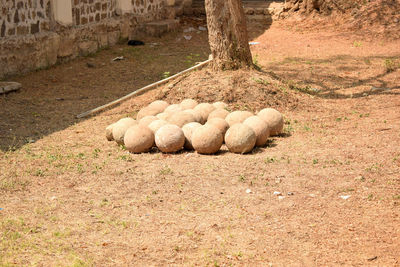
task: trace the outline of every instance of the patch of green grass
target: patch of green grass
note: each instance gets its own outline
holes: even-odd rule
[[[304,126],[304,130],[308,132],[308,131],[312,131],[311,127],[306,124]]]
[[[370,113],[367,113],[363,114],[359,114],[360,119],[361,118],[365,117],[369,117],[370,115]]]
[[[167,72],[162,73],[161,77],[163,78],[161,79],[165,79],[171,76],[171,73],[169,71],[165,71]]]
[[[266,157],[264,161],[266,163],[274,163],[279,161],[274,157]]]
[[[371,60],[367,58],[364,59],[365,64],[370,65],[371,65]]]
[[[91,266],[91,264],[86,262],[79,258],[75,258],[70,266],[73,267],[86,267]]]
[[[384,64],[385,69],[386,73],[389,73],[394,71],[398,68],[400,67],[400,62],[399,64],[395,64],[397,63],[393,60],[391,59],[385,59],[383,64]]]
[[[98,148],[95,148],[93,152],[92,153],[92,157],[94,158],[98,158],[99,157],[99,153],[102,151]]]
[[[362,42],[360,41],[354,41],[353,44],[354,47],[361,47],[362,46]]]
[[[294,131],[294,130],[293,126],[289,124],[290,125],[286,125],[284,129],[284,133],[288,134],[292,134]]]
[[[160,170],[160,174],[163,175],[173,174],[173,172],[171,168],[167,166],[164,166],[164,168]]]
[[[109,200],[106,198],[104,198],[101,200],[100,207],[103,207],[109,205]]]
[[[252,59],[253,60],[253,64],[257,69],[261,69],[261,66],[259,65],[258,56],[259,55],[255,54]]]
[[[118,156],[117,159],[122,160],[128,162],[132,162],[135,160],[130,156],[132,155],[120,155],[122,156]]]
[[[380,168],[383,168],[383,164],[377,163],[372,164],[371,166],[366,168],[365,171],[370,172],[378,172],[382,169]]]
[[[191,53],[185,57],[185,61],[183,62],[187,63],[188,66],[192,66],[196,64],[196,63],[201,60],[200,59],[201,55],[199,54],[195,54]]]
[[[301,85],[293,81],[289,80],[287,83],[287,84],[291,90],[293,90],[304,93],[311,95],[314,95],[319,93],[319,90],[310,86],[311,85]]]
[[[253,77],[252,80],[259,84],[266,85],[270,85],[271,83],[261,78],[257,78]]]
[[[43,170],[40,168],[36,170],[31,174],[34,176],[41,177],[45,176],[45,170]]]
[[[0,191],[11,191],[25,190],[26,188],[30,183],[29,181],[22,178],[18,175],[15,172],[14,174],[16,175],[9,175],[4,178],[5,179],[0,180]]]

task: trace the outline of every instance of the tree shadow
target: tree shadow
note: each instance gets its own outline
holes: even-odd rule
[[[379,95],[383,94],[396,95],[400,95],[396,89],[400,89],[400,85],[395,83],[391,76],[400,71],[400,54],[393,56],[365,56],[337,55],[322,59],[318,59],[297,57],[288,57],[281,61],[268,64],[266,73],[268,73],[271,77],[284,83],[291,89],[310,94],[322,98],[357,98],[364,97],[368,95]]]
[[[207,59],[210,52],[205,32],[195,35],[191,41],[185,42],[177,42],[177,39],[182,37],[182,32],[173,32],[160,38],[149,37],[143,40],[147,44],[139,47],[128,46],[124,43],[72,61],[19,76],[15,76],[8,79],[21,83],[22,87],[19,91],[0,96],[0,105],[4,108],[0,109],[0,153],[19,149],[25,144],[35,142],[50,134],[63,130],[86,119],[77,119],[76,115],[110,102],[149,84],[160,80],[167,71],[169,75],[179,72]],[[109,123],[122,117],[133,115],[131,110],[140,108],[136,106],[128,111],[112,115],[112,118],[102,118],[96,123]],[[112,59],[123,55],[124,60],[114,61]],[[83,131],[75,130],[70,134],[78,134]],[[101,132],[91,134],[105,134]]]

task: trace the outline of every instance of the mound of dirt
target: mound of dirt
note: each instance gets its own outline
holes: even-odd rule
[[[301,105],[300,99],[305,96],[297,92],[289,89],[283,84],[273,78],[266,73],[254,70],[247,70],[227,71],[216,73],[208,69],[202,69],[191,73],[176,80],[159,89],[158,88],[157,99],[163,99],[170,103],[178,103],[186,98],[196,99],[199,103],[204,102],[212,103],[218,101],[222,101],[228,103],[231,109],[240,110],[250,110],[254,111],[259,110],[265,107],[273,107],[279,110],[293,110],[297,108]]]
[[[376,0],[372,1],[358,0],[290,0],[286,2],[283,17],[294,20],[297,27],[320,30],[325,27],[334,28],[338,30],[346,30],[356,32],[367,36],[376,37],[383,37],[389,39],[400,39],[400,0]]]
[[[356,0],[348,1],[350,0],[288,0],[285,4],[285,11],[289,13],[299,12],[300,13],[308,14],[312,13],[317,12],[324,15],[329,15],[335,12],[339,12],[344,13],[348,10],[355,7],[366,1]]]

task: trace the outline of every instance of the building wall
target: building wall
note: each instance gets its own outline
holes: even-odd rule
[[[93,53],[102,48],[114,45],[121,39],[134,38],[140,34],[157,36],[162,33],[156,29],[159,24],[147,26],[157,20],[168,19],[168,24],[161,24],[160,29],[172,30],[177,25],[176,10],[182,10],[183,0],[0,0],[0,79],[12,75],[24,73],[37,69],[46,68],[55,64]]]
[[[30,34],[34,34],[49,30],[51,12],[50,7],[50,0],[0,0],[0,37],[19,36]]]
[[[72,17],[73,25],[77,26],[79,25],[83,25],[94,22],[99,22],[103,20],[108,19],[116,15],[116,0],[72,0]]]
[[[163,10],[165,2],[164,0],[132,0],[132,13],[139,16],[143,16],[146,17],[150,15],[160,19],[163,14]]]

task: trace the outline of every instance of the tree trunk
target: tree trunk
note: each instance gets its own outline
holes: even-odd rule
[[[248,42],[248,37],[246,24],[246,20],[242,5],[241,0],[206,0],[205,4],[209,37],[210,48],[214,59],[212,65],[213,69],[222,70],[235,69],[252,66],[252,58]]]

